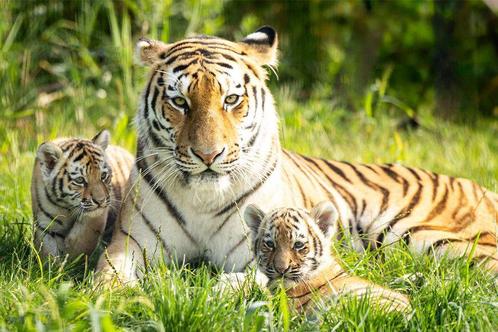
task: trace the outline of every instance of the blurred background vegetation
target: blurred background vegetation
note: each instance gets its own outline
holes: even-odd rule
[[[90,114],[97,120],[96,127],[124,126],[135,112],[140,89],[143,85],[146,71],[133,64],[132,52],[135,41],[142,35],[171,42],[192,34],[210,34],[238,40],[263,24],[273,25],[279,31],[281,56],[277,82],[274,76],[270,84],[291,87],[297,100],[315,99],[352,112],[364,112],[369,118],[383,112],[413,119],[423,108],[437,117],[452,120],[486,117],[496,120],[498,113],[498,14],[480,0],[414,1],[410,0],[388,1],[365,0],[326,1],[322,0],[298,1],[161,0],[97,0],[93,1],[77,0],[66,1],[46,0],[0,0],[2,7],[0,14],[0,119],[3,131],[10,127],[23,128],[50,128],[44,125],[52,112],[65,113],[77,123]]]

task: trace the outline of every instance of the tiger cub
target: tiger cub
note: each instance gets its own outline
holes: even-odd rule
[[[258,263],[259,270],[269,278],[269,284],[270,288],[274,287],[277,280],[282,279],[289,300],[298,311],[308,312],[316,309],[321,300],[330,299],[336,299],[342,296],[351,296],[359,298],[367,296],[381,307],[390,311],[408,312],[411,308],[409,300],[406,296],[347,273],[331,253],[331,238],[336,232],[338,213],[335,207],[329,201],[320,203],[313,208],[311,212],[302,209],[290,208],[282,208],[276,209],[267,214],[254,205],[250,205],[245,209],[244,218],[251,231],[254,254]]]
[[[110,241],[113,225],[118,213],[134,158],[128,151],[116,146],[108,146],[111,134],[105,129],[91,140],[76,138],[61,138],[41,144],[37,150],[31,185],[32,205],[34,221],[34,242],[43,259],[68,255],[72,259],[82,254],[91,255],[103,234],[104,241]]]

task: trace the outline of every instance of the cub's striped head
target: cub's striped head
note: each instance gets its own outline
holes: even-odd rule
[[[112,176],[111,169],[105,160],[105,150],[109,144],[110,134],[105,130],[98,134],[91,140],[77,139],[77,138],[45,143],[41,144],[37,152],[37,156],[47,196],[55,205],[70,209],[75,213],[98,214],[110,205],[111,180]]]
[[[138,42],[136,52],[141,63],[151,67],[152,71],[149,81],[142,97],[141,109],[137,117],[139,136],[139,149],[146,149],[149,155],[153,154],[167,164],[169,170],[173,169],[185,183],[194,184],[219,182],[221,178],[242,177],[244,173],[261,153],[252,149],[255,144],[262,143],[257,139],[270,129],[278,133],[276,115],[273,108],[273,100],[265,84],[267,76],[266,67],[276,66],[277,60],[277,34],[271,27],[263,27],[240,42],[234,42],[215,37],[199,36],[168,44],[153,40],[142,39]]]
[[[271,280],[282,278],[293,281],[298,281],[308,276],[324,264],[328,263],[331,257],[330,250],[330,239],[336,230],[336,222],[338,218],[338,213],[335,207],[328,201],[317,204],[310,212],[302,209],[290,208],[282,208],[276,209],[265,215],[256,205],[250,205],[245,209],[244,218],[251,231],[253,243],[253,250],[261,271]]]

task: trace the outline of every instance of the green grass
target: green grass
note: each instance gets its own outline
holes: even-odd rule
[[[191,330],[307,330],[493,330],[498,326],[498,284],[493,277],[468,264],[465,259],[435,261],[433,257],[412,255],[402,246],[388,252],[368,252],[362,256],[346,247],[336,248],[346,267],[355,274],[407,293],[412,299],[415,312],[410,322],[397,315],[380,313],[363,302],[345,301],[332,305],[315,317],[306,317],[284,310],[280,295],[273,295],[256,288],[248,294],[221,294],[212,289],[217,280],[217,273],[207,266],[197,268],[160,266],[150,272],[140,288],[109,291],[93,290],[91,264],[68,264],[62,268],[53,265],[42,266],[33,251],[30,226],[31,219],[29,184],[35,149],[41,141],[60,135],[92,136],[100,127],[110,127],[114,133],[113,142],[134,149],[135,134],[127,114],[133,114],[133,107],[120,109],[119,95],[108,92],[106,99],[84,101],[93,105],[77,116],[78,100],[70,99],[53,105],[40,116],[3,121],[0,133],[0,330],[78,330],[111,331],[115,329],[180,331]],[[283,88],[275,92],[281,118],[283,146],[300,152],[343,160],[370,162],[400,162],[454,175],[469,177],[493,190],[498,191],[498,126],[496,122],[477,121],[471,124],[444,123],[426,114],[420,114],[422,129],[406,132],[396,130],[397,118],[388,107],[374,118],[358,113],[350,113],[317,98],[297,103],[292,88]],[[88,99],[95,91],[83,91]]]
[[[136,135],[132,123],[140,90],[144,84],[147,71],[132,65],[131,50],[133,44],[146,27],[147,36],[164,40],[191,30],[215,35],[224,23],[218,12],[221,5],[220,1],[159,2],[151,0],[115,2],[105,0],[94,2],[64,2],[64,7],[54,2],[47,16],[37,14],[43,7],[34,2],[7,1],[7,10],[0,12],[0,331],[86,330],[101,331],[124,330],[194,331],[219,330],[255,331],[262,330],[394,330],[495,330],[498,325],[498,283],[495,278],[470,265],[465,259],[436,261],[433,257],[412,255],[402,246],[386,252],[371,251],[362,256],[345,246],[335,248],[346,268],[355,274],[406,293],[411,297],[415,311],[410,321],[403,320],[399,315],[378,312],[363,302],[345,301],[332,305],[314,318],[297,315],[285,309],[285,298],[255,288],[248,294],[223,294],[216,291],[217,273],[207,266],[196,268],[159,266],[149,272],[141,287],[100,292],[92,287],[92,265],[81,262],[61,266],[42,265],[32,249],[30,191],[30,178],[36,148],[42,141],[61,136],[92,136],[103,127],[111,129],[113,142],[134,151]],[[443,173],[471,178],[493,191],[498,191],[498,121],[479,119],[471,123],[443,122],[430,114],[431,105],[417,105],[416,110],[423,128],[413,131],[396,130],[399,117],[414,111],[390,95],[389,68],[356,105],[364,105],[364,113],[348,111],[330,101],[332,83],[317,84],[316,93],[307,101],[298,101],[300,87],[280,86],[273,77],[272,86],[280,113],[283,145],[298,152],[335,159],[362,162],[399,162]],[[65,8],[76,15],[70,19],[58,19]],[[241,26],[258,24],[246,21]],[[183,32],[181,24],[189,26]]]

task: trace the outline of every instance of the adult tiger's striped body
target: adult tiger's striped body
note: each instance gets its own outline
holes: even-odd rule
[[[397,164],[354,164],[307,157],[283,150],[284,167],[289,179],[299,178],[299,188],[315,188],[311,191],[294,196],[294,204],[308,208],[319,199],[328,198],[338,207],[340,213],[341,227],[352,236],[353,246],[356,250],[362,250],[369,246],[375,248],[402,240],[415,252],[425,253],[430,249],[435,249],[436,253],[446,253],[454,257],[463,256],[476,243],[474,258],[484,260],[489,268],[498,272],[497,232],[498,208],[498,195],[466,179],[437,174],[426,170],[408,167]]]
[[[31,189],[34,220],[34,235],[35,245],[45,260],[48,256],[59,257],[66,254],[73,258],[81,254],[90,255],[95,249],[102,234],[104,234],[104,240],[109,241],[113,226],[119,210],[128,178],[134,159],[130,153],[118,146],[108,146],[109,133],[104,130],[91,140],[75,138],[61,138],[51,142],[43,143],[38,149],[33,173]]]
[[[138,158],[129,181],[133,186],[133,194],[124,202],[120,222],[106,255],[101,258],[98,268],[103,278],[111,278],[116,270],[124,282],[140,278],[140,266],[144,264],[144,256],[154,260],[164,256],[166,261],[204,258],[228,271],[243,271],[253,258],[239,211],[249,203],[255,203],[265,210],[286,206],[310,208],[314,203],[329,199],[337,205],[344,228],[359,237],[366,236],[376,246],[378,242],[389,243],[412,233],[410,245],[422,251],[432,244],[444,249],[450,243],[457,246],[469,244],[480,232],[478,255],[492,256],[496,239],[497,197],[469,181],[440,176],[424,171],[396,165],[377,166],[353,165],[304,157],[282,150],[279,142],[278,121],[271,93],[265,85],[266,73],[264,66],[276,65],[277,37],[273,29],[264,27],[238,43],[211,37],[194,37],[171,44],[147,40],[139,40],[137,51],[141,61],[153,69],[144,91],[136,121],[138,128]]]
[[[299,311],[311,311],[316,309],[318,305],[327,300],[347,296],[359,298],[369,296],[373,302],[388,310],[408,311],[411,306],[406,296],[363,279],[349,274],[342,268],[338,261],[331,253],[331,240],[337,229],[338,212],[330,201],[325,201],[317,205],[309,212],[303,209],[289,208],[277,208],[266,214],[254,205],[250,205],[245,209],[244,218],[251,230],[253,247],[259,270],[269,278],[271,288],[275,288],[277,281],[282,280],[288,297],[293,307]]]

